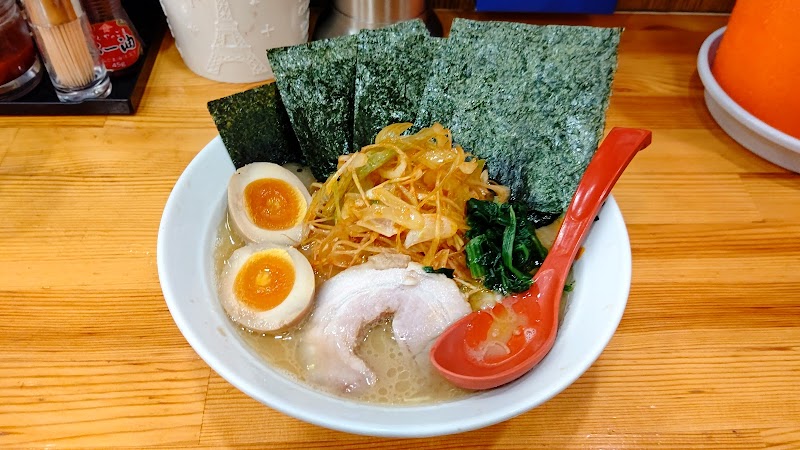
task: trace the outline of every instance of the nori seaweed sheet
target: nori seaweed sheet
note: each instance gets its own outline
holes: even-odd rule
[[[352,35],[307,43],[302,45],[268,50],[268,57],[292,125],[297,136],[301,150],[314,176],[319,180],[323,180],[336,170],[339,155],[351,153],[352,147],[357,48],[357,35]],[[380,30],[379,35],[385,30],[392,30],[396,33],[419,34],[428,33],[422,20],[412,20],[399,23]]]
[[[394,31],[403,34],[424,34],[427,36],[431,35],[422,19],[413,19],[400,22],[375,30],[361,30],[367,32],[372,32],[384,30]]]
[[[301,150],[314,176],[319,180],[324,180],[336,170],[338,156],[349,152],[352,140],[352,117],[355,76],[356,36],[353,35],[268,50],[268,57],[292,125],[297,136]]]
[[[273,82],[222,98],[208,102],[207,107],[234,165],[237,169],[247,164],[258,161],[265,161],[280,164],[303,161],[299,146],[277,88]]]
[[[411,21],[407,27],[391,27],[378,30],[364,30],[357,35],[357,58],[355,84],[353,143],[353,152],[374,142],[374,137],[384,127],[392,123],[405,122],[414,122],[425,86],[431,74],[433,59],[441,39],[430,37],[421,21]],[[423,25],[412,28],[411,24]]]
[[[511,188],[513,196],[538,211],[560,213],[566,209],[581,177],[599,143],[603,130],[610,89],[617,63],[617,49],[622,29],[566,26],[541,26],[504,22],[478,22],[456,18],[446,44],[441,47],[435,60],[432,75],[426,88],[415,125],[417,129],[438,122],[451,129],[454,139],[468,151],[487,160],[490,177]]]

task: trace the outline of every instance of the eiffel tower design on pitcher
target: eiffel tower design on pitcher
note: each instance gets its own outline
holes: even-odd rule
[[[215,37],[211,50],[211,55],[207,69],[209,73],[218,74],[223,63],[231,62],[246,63],[255,75],[269,71],[265,64],[259,61],[238,29],[238,24],[233,18],[230,8],[229,0],[214,0],[216,8]]]

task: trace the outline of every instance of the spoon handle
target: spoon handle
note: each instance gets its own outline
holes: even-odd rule
[[[638,151],[648,146],[651,141],[651,132],[647,130],[615,127],[610,131],[596,151],[581,180],[570,203],[557,236],[543,265],[538,272],[542,273],[554,269],[556,273],[562,272],[565,278],[568,270],[557,270],[570,267],[589,228],[615,183]]]

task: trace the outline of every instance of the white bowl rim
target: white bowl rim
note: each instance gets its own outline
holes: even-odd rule
[[[197,154],[178,179],[167,201],[159,229],[157,244],[157,263],[159,277],[166,303],[177,326],[195,352],[226,381],[249,396],[273,409],[306,422],[331,429],[356,434],[383,437],[429,437],[465,432],[502,422],[545,403],[571,385],[597,360],[613,336],[622,318],[630,290],[632,265],[630,243],[622,215],[613,196],[609,196],[600,214],[601,220],[594,225],[609,230],[613,238],[612,247],[618,260],[615,269],[616,298],[610,300],[602,309],[608,312],[607,321],[583,350],[581,360],[568,367],[560,367],[558,381],[541,388],[534,397],[507,394],[524,379],[533,374],[536,369],[516,382],[488,391],[477,393],[465,399],[431,405],[409,406],[385,406],[347,401],[314,390],[281,374],[271,380],[284,386],[295,385],[308,400],[321,402],[346,411],[359,410],[356,419],[321,413],[313,408],[305,408],[294,402],[282,401],[279,392],[259,388],[243,374],[233,370],[222,361],[223,355],[216,353],[204,342],[199,329],[192,324],[182,308],[179,287],[174,284],[166,263],[172,249],[165,235],[181,208],[181,197],[190,183],[192,174],[221,151],[228,157],[218,136]],[[455,420],[439,421],[437,409],[456,407],[461,411],[470,411],[474,403],[494,407],[480,408]],[[418,420],[420,416],[438,418],[427,422],[415,423],[414,427],[398,425],[391,421],[375,421],[376,417],[398,419],[400,423],[408,419]],[[548,361],[549,355],[538,367],[553,366]],[[565,319],[560,336],[564,334],[569,319]],[[510,396],[513,402],[496,403]],[[233,174],[233,166],[228,159],[229,171]],[[587,251],[581,261],[586,260]]]
[[[741,124],[764,138],[776,143],[787,149],[800,153],[800,140],[771,126],[755,116],[742,107],[725,92],[714,77],[709,64],[711,46],[723,35],[727,27],[725,26],[716,30],[707,37],[701,46],[697,59],[698,74],[705,88],[714,99]]]

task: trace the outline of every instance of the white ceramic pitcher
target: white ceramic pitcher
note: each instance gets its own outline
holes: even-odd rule
[[[197,74],[216,81],[239,83],[261,81],[273,78],[273,73],[269,65],[266,54],[266,49],[303,43],[308,40],[309,0],[159,0],[167,17],[170,29],[182,58],[186,65]]]

